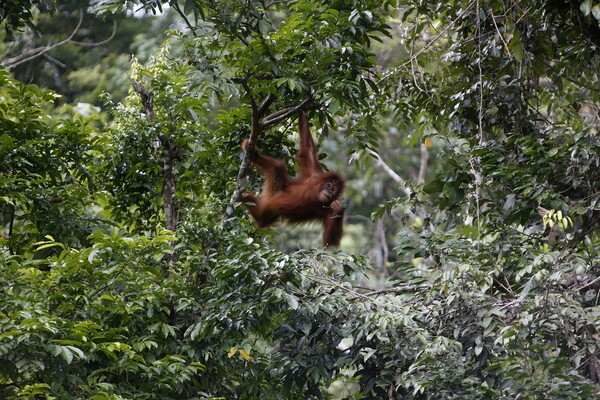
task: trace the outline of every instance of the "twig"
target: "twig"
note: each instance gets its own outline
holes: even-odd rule
[[[425,183],[428,161],[428,157],[429,153],[427,147],[427,143],[428,142],[424,141],[420,144],[420,150],[421,156],[419,172],[417,182],[418,185],[422,185]]]
[[[401,186],[403,190],[407,197],[411,196],[412,192],[405,180],[401,177],[390,167],[381,159],[380,155],[371,149],[367,149],[367,152],[376,158],[378,166],[382,168],[393,180]]]
[[[580,291],[586,289],[586,288],[591,286],[597,282],[600,281],[600,276],[583,286],[576,289]]]
[[[98,42],[91,42],[93,43],[88,42],[70,41],[70,43],[80,46],[87,47],[97,47],[105,44],[112,40],[115,36],[117,31],[117,22],[115,19],[113,22],[113,29],[111,35],[106,39],[102,41]]]
[[[579,230],[575,232],[574,237],[568,242],[567,247],[568,249],[572,249],[576,247],[579,243],[585,239],[587,235],[596,230],[600,228],[600,223],[595,222],[591,222],[588,226],[582,226]],[[592,215],[597,219],[597,212]]]
[[[586,84],[568,76],[561,74],[562,77],[571,82],[577,85],[588,89],[596,92],[600,92],[600,88],[597,88]],[[537,55],[535,55],[536,58],[549,69],[554,69],[552,65],[551,65],[542,58]]]
[[[292,115],[296,113],[301,109],[308,103],[312,100],[308,98],[299,103],[298,105],[284,108],[273,113],[261,120],[259,124],[262,129],[278,123],[288,118]]]
[[[402,310],[404,306],[392,303],[389,298],[375,299],[369,296],[376,296],[380,294],[393,293],[394,291],[399,292],[403,291],[398,289],[403,287],[387,288],[366,293],[361,293],[357,291],[357,287],[347,286],[341,282],[327,275],[317,276],[309,276],[306,277],[311,279],[315,282],[322,285],[330,285],[333,287],[350,294],[349,300],[353,300],[362,299],[366,301],[380,304],[380,305],[394,308],[398,310]],[[416,285],[414,291],[418,289],[427,289],[431,287],[430,285],[422,285],[420,286]]]
[[[173,2],[172,5],[173,9],[177,12],[184,21],[194,36],[197,36],[196,33],[195,29],[190,22],[185,14],[180,8],[177,2]]]
[[[496,20],[492,10],[490,10],[490,14],[492,21],[499,36],[506,50],[508,55],[510,56],[511,54],[509,47],[507,43],[504,39],[502,34],[496,22]]]
[[[431,284],[424,284],[422,285],[415,285],[399,286],[369,291],[365,293],[361,293],[361,295],[366,296],[377,296],[382,294],[393,293],[398,293],[415,292],[431,288]],[[359,286],[354,286],[354,288],[359,289],[371,289]]]
[[[481,22],[479,17],[480,13],[480,5],[479,0],[477,0],[476,5],[476,13],[477,21],[476,28],[477,36],[480,38],[477,40],[478,52],[478,58],[477,62],[478,70],[479,91],[478,118],[478,126],[479,144],[482,145],[483,143],[483,112],[484,92],[483,83],[482,60],[482,50],[481,37],[482,33],[481,26]]]
[[[67,67],[67,65],[52,57],[48,54],[47,53],[42,55],[42,57],[43,57],[52,63],[56,64],[57,65],[61,68],[63,68],[63,69]]]
[[[13,64],[6,64],[3,61],[2,65],[7,67],[8,69],[13,68],[23,63],[31,60],[42,55],[47,52],[55,48],[70,42],[78,31],[82,23],[83,19],[83,13],[84,12],[80,11],[80,17],[77,26],[67,39],[53,45],[40,48],[38,53],[32,56],[18,61]]]
[[[79,30],[83,21],[83,13],[81,10],[78,23],[76,27],[67,39],[61,41],[53,45],[43,46],[21,52],[22,53],[1,62],[0,64],[8,69],[14,68],[22,64],[44,55],[48,52],[62,45],[69,43],[79,46],[93,47],[102,45],[113,39],[116,34],[117,24],[115,20],[113,27],[113,31],[110,37],[103,41],[95,43],[90,43],[80,42],[72,40]]]
[[[270,93],[265,99],[261,105],[259,106],[258,110],[257,110],[260,115],[264,114],[276,98],[274,94]]]
[[[438,39],[446,33],[449,29],[455,25],[458,21],[476,2],[476,0],[473,0],[454,20],[429,42],[425,44],[425,46],[414,54],[408,60],[401,64],[381,79],[383,80],[394,75],[394,72],[403,68],[407,65],[412,63],[413,61],[430,47],[437,42]]]

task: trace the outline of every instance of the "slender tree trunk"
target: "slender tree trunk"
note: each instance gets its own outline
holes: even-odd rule
[[[389,256],[389,250],[386,237],[385,216],[383,216],[376,221],[375,228],[375,235],[376,247],[375,251],[376,257],[376,264],[382,276],[386,276],[387,272],[387,264]]]
[[[426,170],[428,162],[428,150],[425,142],[424,140],[421,144],[420,148],[421,152],[421,157],[420,168],[417,183],[419,185],[423,185],[425,182],[426,174]]]
[[[165,215],[165,228],[176,233],[177,225],[179,221],[179,212],[175,196],[177,183],[174,170],[178,154],[178,147],[174,144],[174,140],[170,138],[160,138],[160,145],[163,150],[163,208]],[[153,95],[138,82],[132,82],[136,92],[141,98],[146,114],[148,121],[155,121],[156,117],[153,106]],[[168,263],[170,267],[174,265],[177,260],[177,254],[174,252],[168,256]],[[174,247],[174,241],[169,244]]]
[[[172,139],[162,139],[163,153],[163,207],[165,215],[165,223],[166,229],[176,233],[179,218],[179,210],[175,195],[176,191],[177,179],[174,171],[178,150]],[[173,251],[168,257],[168,264],[171,268],[177,261],[177,252]],[[170,242],[170,246],[175,246],[175,242]]]
[[[423,141],[420,146],[421,154],[420,170],[419,171],[417,183],[418,185],[422,185],[425,183],[426,175],[426,170],[428,162],[428,150],[427,145],[425,141]],[[426,217],[426,212],[424,206],[419,206],[417,212],[423,221]]]
[[[14,225],[15,213],[15,207],[16,206],[12,205],[9,207],[10,211],[10,215],[8,236],[9,242],[8,240],[9,246],[9,254],[14,255],[13,243],[12,241]]]
[[[177,152],[177,148],[171,139],[164,139],[162,143],[164,153],[163,166],[163,195],[165,219],[165,224],[167,229],[173,232],[176,231],[179,220],[179,212],[175,196],[177,180],[174,171]]]

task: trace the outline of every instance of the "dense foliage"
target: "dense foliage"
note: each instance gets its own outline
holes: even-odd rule
[[[0,397],[8,399],[516,399],[591,399],[600,396],[600,140],[600,76],[600,5],[589,0],[423,2],[419,0],[171,1],[93,1],[96,12],[128,20],[127,10],[164,15],[153,22],[179,20],[165,44],[137,60],[107,88],[129,79],[126,87],[89,102],[101,104],[110,116],[85,105],[56,104],[57,92],[19,81],[0,68]],[[350,151],[347,235],[339,253],[309,245],[298,251],[292,234],[256,231],[234,197],[241,187],[261,184],[245,167],[238,144],[250,134],[260,133],[260,150],[292,164],[294,106],[310,101],[313,125],[331,164]],[[52,18],[26,6],[3,16],[6,31],[15,34],[24,23],[52,26]],[[359,255],[370,243],[362,217],[372,213],[378,246],[367,258]],[[40,69],[33,58],[14,75]],[[6,40],[3,49],[15,49],[24,36]],[[105,53],[116,70],[124,59]],[[68,100],[86,96],[69,86]],[[80,78],[91,67],[89,61],[80,63]],[[109,77],[110,68],[96,76]]]

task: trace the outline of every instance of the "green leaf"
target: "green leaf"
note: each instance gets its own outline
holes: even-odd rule
[[[507,196],[503,206],[504,211],[508,211],[514,208],[516,200],[516,195],[512,194],[511,194]]]
[[[200,333],[201,333],[203,324],[200,322],[192,325],[186,330],[184,335],[189,337],[192,340],[196,340],[196,339]]]
[[[524,58],[524,50],[521,41],[520,36],[520,32],[518,31],[514,31],[510,41],[509,44],[509,48],[512,53],[517,61],[522,61]]]
[[[595,18],[599,21],[600,21],[600,4],[595,4],[592,8],[592,13]]]
[[[14,206],[15,205],[13,201],[9,197],[5,196],[0,196],[0,200],[4,201],[6,203]]]
[[[586,0],[581,3],[580,8],[583,14],[586,16],[590,15],[592,6],[592,1],[590,0]]]

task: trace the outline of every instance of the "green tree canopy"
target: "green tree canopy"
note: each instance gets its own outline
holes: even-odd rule
[[[103,15],[142,11],[180,20],[166,43],[146,60],[134,60],[128,73],[129,95],[106,102],[111,120],[80,117],[76,108],[56,109],[55,92],[19,82],[4,70],[0,74],[0,397],[12,399],[594,399],[600,395],[599,314],[600,269],[599,90],[599,5],[593,1],[548,0],[505,3],[497,0],[429,2],[417,1],[144,1],[108,0],[94,5]],[[246,186],[260,186],[239,146],[245,138],[292,167],[293,119],[301,107],[308,107],[323,152],[345,163],[344,150],[350,153],[347,226],[352,240],[342,244],[342,253],[309,246],[299,251],[286,235],[283,251],[275,247],[273,231],[256,231],[235,196]],[[381,221],[373,224],[383,262],[359,255],[358,246],[365,246],[368,215]]]

